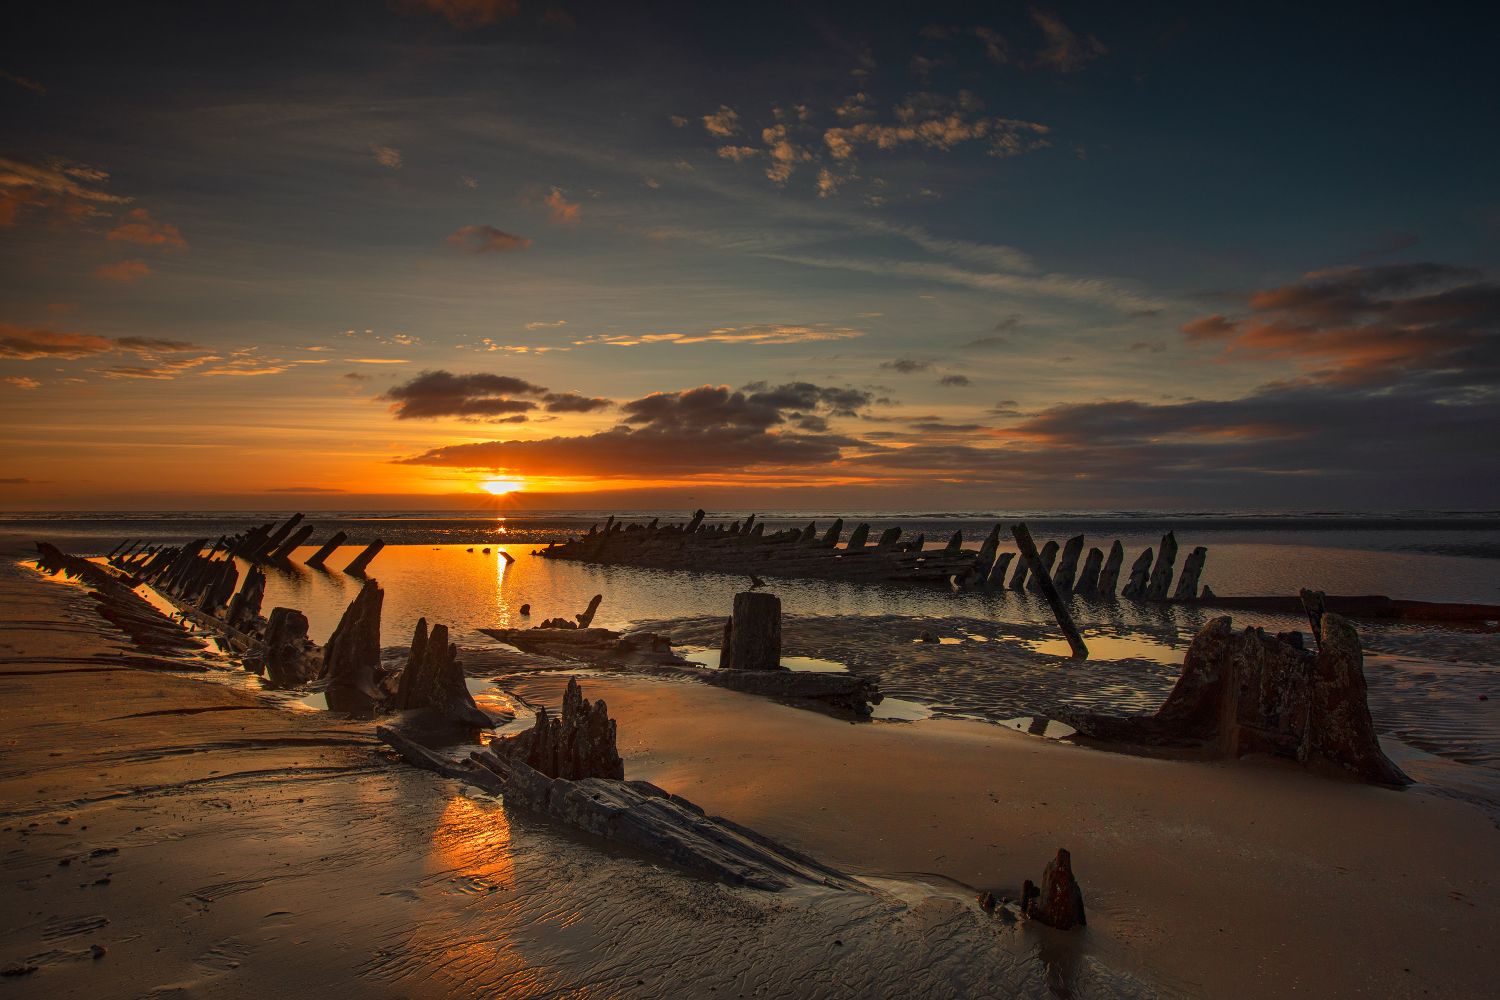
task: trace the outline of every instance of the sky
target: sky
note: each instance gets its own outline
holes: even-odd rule
[[[348,0],[315,4],[15,4],[0,51],[0,510],[470,507],[498,492],[514,507],[847,507],[913,510],[1500,510],[1500,65],[1492,51],[1500,16],[1461,5],[908,4],[629,4],[523,0]]]

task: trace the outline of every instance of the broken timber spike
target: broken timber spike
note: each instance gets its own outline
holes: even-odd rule
[[[851,533],[850,537],[846,546],[846,551],[858,551],[865,547],[870,530],[870,526],[866,523],[861,523]]]
[[[314,530],[314,526],[310,524],[305,524],[283,541],[281,545],[274,550],[270,557],[271,562],[284,562],[296,548],[306,542]]]
[[[317,552],[306,560],[305,565],[315,568],[322,568],[324,563],[329,556],[346,541],[348,536],[344,531],[340,530],[333,535]]]
[[[1056,559],[1059,547],[1056,541],[1050,540],[1042,548],[1040,554],[1040,565],[1047,580],[1051,581],[1051,569]],[[1041,593],[1042,583],[1033,565],[1026,587],[1027,591],[1034,593]]]
[[[1120,592],[1123,597],[1134,600],[1140,600],[1144,598],[1149,579],[1153,556],[1153,549],[1147,548],[1137,558],[1133,564],[1128,582]]]
[[[1163,601],[1167,598],[1173,575],[1174,565],[1178,546],[1173,532],[1169,531],[1162,538],[1160,547],[1145,594],[1145,599],[1152,601]]]
[[[902,530],[898,525],[887,529],[882,533],[877,543],[877,549],[882,550],[888,549],[895,545],[901,534]]]
[[[960,529],[954,532],[947,543],[943,551],[944,555],[954,555],[961,551],[963,540],[962,530]]]
[[[1024,557],[1016,560],[1015,568],[1008,585],[1008,589],[1012,591],[1019,591],[1023,590],[1029,570],[1029,563]]]
[[[844,522],[842,518],[837,518],[824,535],[821,540],[821,547],[830,548],[834,548],[837,546],[843,531]]]
[[[987,588],[1003,588],[1005,572],[1009,564],[1017,554],[1013,552],[1004,552],[999,555],[984,583]]]
[[[1119,573],[1123,562],[1123,546],[1119,540],[1115,540],[1112,544],[1103,568],[1100,572],[1096,592],[1099,596],[1114,597],[1117,589]]]
[[[1183,569],[1174,597],[1175,600],[1195,600],[1199,597],[1198,584],[1206,559],[1207,551],[1206,547],[1198,546],[1193,549],[1184,562]]]
[[[1031,567],[1033,576],[1039,581],[1041,591],[1052,610],[1069,643],[1074,659],[1088,659],[1088,649],[1047,570],[1042,564],[1029,531],[1023,523],[1018,523],[1011,528],[1024,562]]]
[[[1085,539],[1084,535],[1080,534],[1069,538],[1063,548],[1056,573],[1053,575],[1053,579],[1060,592],[1067,592],[1073,590],[1076,577],[1078,560],[1082,552]]]
[[[1074,585],[1074,593],[1084,596],[1091,596],[1097,593],[1100,573],[1104,557],[1103,551],[1096,547],[1090,547],[1083,566]]]
[[[356,576],[362,576],[369,564],[384,547],[384,542],[378,539],[371,543],[352,561],[346,566],[344,572],[349,575]]]

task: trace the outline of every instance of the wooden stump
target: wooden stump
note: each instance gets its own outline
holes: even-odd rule
[[[329,556],[347,540],[347,534],[343,531],[338,531],[312,556],[307,559],[305,565],[314,568],[322,568],[324,563]]]
[[[746,591],[734,596],[730,654],[732,668],[742,670],[774,670],[780,667],[781,641],[781,602],[774,594]]]
[[[1121,592],[1121,596],[1129,599],[1140,600],[1144,598],[1149,582],[1153,556],[1153,552],[1149,547],[1138,556],[1131,569],[1130,576],[1127,583]]]
[[[1115,540],[1112,544],[1103,568],[1100,572],[1096,591],[1099,596],[1112,597],[1116,595],[1118,580],[1123,561],[1124,551],[1120,540]]]
[[[277,606],[271,612],[265,638],[267,678],[272,686],[280,688],[296,687],[306,682],[315,668],[308,658],[308,619],[300,610]]]
[[[1162,539],[1158,555],[1145,594],[1145,599],[1152,601],[1163,601],[1167,599],[1173,575],[1174,565],[1178,546],[1174,533],[1169,531]]]

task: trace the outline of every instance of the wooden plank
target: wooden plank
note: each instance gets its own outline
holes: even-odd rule
[[[1077,659],[1088,659],[1088,649],[1069,612],[1051,578],[1050,574],[1043,565],[1029,530],[1023,522],[1012,526],[1012,533],[1023,558],[1037,582],[1043,595],[1051,608],[1072,650],[1073,657]]]

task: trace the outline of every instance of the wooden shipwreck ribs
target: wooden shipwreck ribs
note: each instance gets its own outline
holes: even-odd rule
[[[942,548],[926,548],[926,537],[920,534],[903,542],[901,527],[888,528],[870,545],[870,525],[859,523],[842,543],[845,521],[841,517],[820,533],[815,521],[803,527],[770,532],[753,516],[727,524],[708,524],[701,509],[686,524],[624,523],[612,517],[580,538],[547,546],[540,554],[553,559],[656,568],[873,583],[899,583],[973,590],[1011,590],[1045,594],[1043,571],[1057,592],[1088,597],[1115,597],[1124,556],[1124,546],[1116,539],[1108,549],[1088,548],[1084,535],[1044,543],[1034,564],[1013,551],[1001,551],[1002,526],[998,524],[973,548],[965,548],[962,531],[955,531]],[[1174,592],[1172,586],[1178,545],[1174,533],[1166,533],[1155,555],[1149,547],[1137,558],[1121,596],[1141,601],[1192,600],[1212,595],[1199,585],[1208,549],[1195,547],[1187,558]]]

